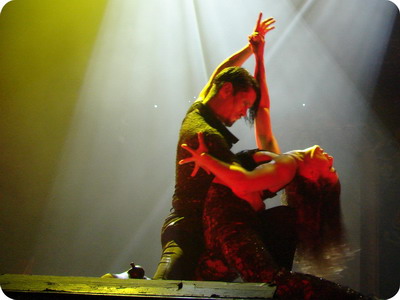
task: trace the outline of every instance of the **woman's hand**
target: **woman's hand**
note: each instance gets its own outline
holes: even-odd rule
[[[260,11],[259,17],[255,26],[252,34],[248,36],[249,42],[252,48],[254,54],[263,56],[264,52],[265,38],[265,34],[275,28],[273,25],[275,23],[275,19],[271,17],[262,21],[261,22],[262,14]]]
[[[187,163],[194,162],[195,164],[194,168],[191,174],[192,177],[196,176],[197,172],[201,166],[208,174],[210,174],[209,170],[203,165],[202,164],[202,155],[208,152],[208,149],[204,141],[204,136],[202,132],[200,132],[197,134],[199,145],[200,146],[196,149],[191,148],[186,144],[182,144],[181,147],[189,152],[192,156],[181,160],[179,161],[179,165],[185,164]]]
[[[266,33],[274,29],[275,27],[272,25],[277,21],[272,17],[261,21],[262,17],[262,12],[260,12],[259,16],[253,31],[258,33],[264,37]]]

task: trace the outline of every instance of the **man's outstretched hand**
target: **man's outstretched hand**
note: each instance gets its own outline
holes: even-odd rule
[[[192,156],[181,160],[179,162],[180,165],[192,162],[196,163],[195,164],[194,168],[191,174],[192,177],[196,176],[197,172],[201,166],[209,175],[211,173],[202,165],[201,164],[201,155],[208,152],[208,149],[206,145],[204,140],[204,136],[202,132],[198,132],[197,135],[199,143],[199,147],[197,149],[191,148],[186,144],[182,144],[181,147],[189,152]]]

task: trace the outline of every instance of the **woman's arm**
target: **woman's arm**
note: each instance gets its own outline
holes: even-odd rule
[[[237,66],[241,66],[253,53],[250,43],[249,43],[241,49],[230,56],[220,63],[220,64],[214,71],[206,84],[198,96],[198,100],[204,100],[207,96],[212,86],[214,78],[224,69],[228,67]],[[264,35],[267,30],[271,18],[261,21],[262,13],[260,13],[258,19],[254,28],[253,32],[260,32]]]
[[[253,33],[249,38],[249,40],[255,55],[256,66],[255,71],[255,77],[259,83],[260,89],[260,102],[255,120],[255,132],[257,147],[262,150],[267,150],[276,153],[280,153],[279,145],[272,131],[270,116],[270,98],[266,78],[266,74],[264,60],[265,34],[275,28],[273,25],[276,21],[272,18],[268,18],[265,24],[266,26],[258,32]],[[259,19],[261,18],[261,13]]]

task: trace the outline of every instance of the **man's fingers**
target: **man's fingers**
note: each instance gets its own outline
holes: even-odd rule
[[[181,147],[189,152],[193,155],[195,152],[195,151],[186,144],[181,144]]]
[[[196,164],[191,174],[191,177],[195,177],[199,169],[199,166]]]
[[[198,152],[208,152],[208,149],[204,140],[204,136],[203,132],[199,132],[198,134],[198,138],[199,144]]]
[[[197,134],[199,143],[199,147],[201,147],[205,145],[204,139],[204,135],[203,132],[198,132]]]
[[[178,162],[179,165],[182,165],[188,163],[193,162],[193,160],[190,156],[189,158],[183,159]]]
[[[197,134],[199,145],[199,146],[196,150],[191,148],[186,144],[181,144],[181,147],[186,150],[191,154],[192,154],[192,157],[185,158],[179,161],[178,164],[181,165],[192,162],[196,163],[191,174],[191,178],[192,177],[196,176],[200,167],[196,162],[196,159],[193,157],[197,157],[200,153],[207,151],[207,148],[204,141],[204,136],[202,132],[198,132]]]

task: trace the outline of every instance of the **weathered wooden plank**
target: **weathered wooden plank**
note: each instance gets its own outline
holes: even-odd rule
[[[31,275],[6,274],[0,276],[0,285],[4,292],[21,293],[47,293],[60,294],[119,296],[127,297],[172,298],[229,299],[272,299],[276,287],[272,287],[264,283],[237,283],[194,281],[154,280],[131,279],[127,280],[115,279],[113,278],[109,279],[86,277],[74,277]]]

